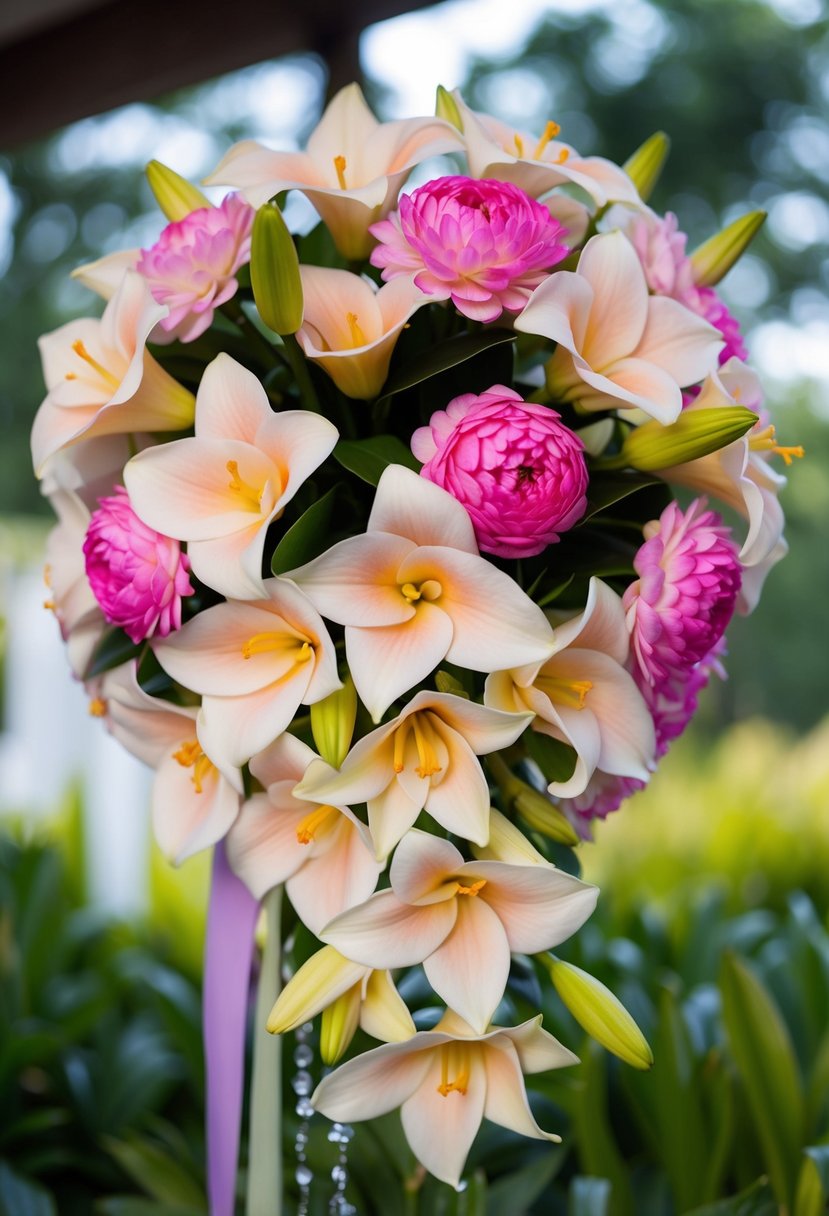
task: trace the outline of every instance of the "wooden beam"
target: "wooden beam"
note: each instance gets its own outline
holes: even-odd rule
[[[112,0],[104,5],[0,47],[0,147],[11,148],[79,119],[137,100],[149,100],[171,90],[287,53],[313,51],[330,63],[335,77],[356,76],[359,32],[372,23],[425,6],[430,0],[359,0],[349,5],[340,0],[247,0],[235,6],[224,0]]]

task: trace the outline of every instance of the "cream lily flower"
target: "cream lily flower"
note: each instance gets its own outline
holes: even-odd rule
[[[135,269],[141,256],[141,248],[113,252],[92,262],[81,265],[71,271],[70,277],[77,280],[90,290],[94,292],[105,300],[111,299],[123,281],[127,271]]]
[[[405,275],[377,288],[367,279],[347,271],[310,266],[300,266],[304,299],[304,320],[296,336],[307,358],[319,364],[346,396],[361,400],[370,400],[378,395],[387,377],[390,359],[401,332],[413,313],[429,300]]]
[[[340,686],[333,643],[313,606],[293,584],[274,577],[264,582],[266,598],[249,602],[229,601],[201,612],[168,637],[152,643],[161,666],[179,683],[203,696],[198,735],[214,762],[223,772],[240,766],[267,746],[288,727],[300,703],[307,705],[320,700]]]
[[[375,243],[367,228],[388,214],[413,166],[430,157],[460,149],[460,137],[450,124],[433,116],[381,123],[372,114],[357,83],[341,89],[327,107],[304,152],[277,152],[249,139],[232,147],[205,183],[238,187],[249,204],[259,208],[278,192],[297,188],[307,196],[333,235],[338,250],[349,260],[363,260]]]
[[[331,1119],[348,1122],[374,1118],[400,1107],[403,1127],[408,1142],[419,1161],[437,1178],[457,1188],[470,1147],[484,1117],[500,1126],[532,1138],[558,1142],[560,1137],[539,1128],[530,1109],[522,1074],[532,1074],[577,1063],[578,1058],[541,1027],[541,1015],[514,1028],[495,1026],[478,1036],[455,1014],[448,1010],[433,1031],[420,1032],[405,1042],[384,1045],[346,1062],[322,1081],[311,1099],[316,1109]]]
[[[547,367],[547,385],[557,401],[571,401],[584,411],[638,408],[665,424],[675,421],[682,409],[681,387],[696,383],[716,367],[716,358],[723,345],[719,331],[671,298],[650,296],[642,266],[632,245],[619,231],[592,237],[582,251],[576,272],[559,271],[549,276],[535,291],[514,325],[518,331],[545,336],[559,345]]]
[[[272,1009],[267,1022],[267,1029],[272,1033],[287,1033],[313,1018],[338,1000],[347,1002],[348,1008],[346,1019],[360,1025],[365,1032],[384,1042],[404,1041],[416,1033],[415,1025],[388,972],[379,971],[351,962],[330,946],[325,946],[307,960],[285,986]]]
[[[142,451],[127,464],[123,476],[135,511],[150,527],[188,543],[188,555],[197,578],[229,598],[244,599],[263,596],[262,561],[266,532],[302,484],[331,452],[339,436],[335,427],[323,417],[300,409],[274,413],[259,379],[226,354],[219,354],[205,370],[196,399],[195,435]]]
[[[541,660],[553,651],[552,631],[541,609],[505,574],[479,556],[471,521],[461,504],[444,490],[402,466],[389,465],[380,478],[366,533],[340,542],[318,558],[288,574],[326,618],[344,625],[349,668],[359,694],[376,724],[392,702],[427,676],[443,658],[478,672]]]
[[[229,864],[259,900],[273,887],[284,882],[291,902],[305,925],[316,935],[331,918],[366,899],[374,889],[383,866],[374,859],[368,832],[347,807],[309,804],[294,798],[291,791],[315,757],[313,750],[287,732],[251,760],[250,771],[265,787],[265,792],[247,799],[226,841]]]
[[[90,520],[90,512],[77,493],[63,489],[56,489],[48,496],[59,521],[52,529],[47,540],[44,579],[47,591],[43,606],[54,613],[67,648],[67,655],[72,672],[78,679],[82,678],[96,646],[106,627],[105,620],[87,579],[82,545]]]
[[[134,663],[106,674],[100,694],[106,706],[107,723],[111,732],[128,751],[155,770],[151,806],[154,833],[161,850],[176,865],[193,854],[214,844],[225,836],[238,814],[243,790],[241,774],[237,768],[226,774],[220,773],[205,753],[200,742],[196,708],[175,706],[168,702],[148,695],[137,683]]]
[[[655,762],[654,722],[630,674],[624,668],[630,647],[621,599],[602,581],[592,577],[585,611],[555,629],[555,651],[549,659],[523,668],[496,672],[486,680],[485,704],[512,712],[529,710],[537,714],[530,728],[572,745],[577,754],[575,769],[568,781],[549,783],[548,791],[560,797],[574,797],[581,793],[596,770],[647,782]]]
[[[450,694],[426,691],[417,693],[398,717],[364,737],[352,749],[338,772],[319,760],[313,763],[294,792],[297,797],[340,802],[351,805],[367,802],[369,826],[378,858],[385,858],[412,826],[423,809],[449,832],[484,846],[489,834],[490,797],[487,782],[476,757],[512,745],[532,719],[532,714],[503,713]]]
[[[335,918],[318,936],[351,960],[383,970],[422,963],[431,987],[478,1032],[487,1026],[505,991],[512,952],[533,954],[566,940],[593,912],[599,891],[555,868],[477,860],[466,863],[461,853],[448,841],[414,829],[399,844],[390,867],[391,889],[376,893],[363,904]]]
[[[33,464],[38,477],[43,476],[46,462],[57,452],[84,439],[102,435],[179,430],[192,424],[195,400],[190,392],[176,382],[144,348],[149,333],[168,310],[155,302],[144,279],[135,272],[128,272],[100,318],[75,320],[42,337],[39,342],[47,394],[34,420],[31,441]]]
[[[556,123],[550,121],[540,137],[514,128],[486,114],[472,111],[457,92],[452,93],[463,121],[463,138],[471,176],[511,182],[535,199],[557,186],[570,184],[580,186],[600,208],[612,201],[641,202],[634,184],[625,172],[612,162],[600,157],[582,158],[575,149],[557,138],[560,129]]]
[[[668,482],[713,496],[742,515],[748,521],[748,529],[739,554],[744,573],[738,604],[740,612],[750,613],[757,604],[764,580],[770,568],[787,553],[788,546],[783,536],[785,518],[777,496],[787,480],[770,466],[769,458],[777,453],[788,465],[793,457],[803,455],[803,449],[782,447],[777,444],[774,430],[761,415],[760,421],[744,436],[723,448],[702,458],[658,471],[658,475]],[[762,390],[757,375],[739,359],[733,358],[706,379],[699,396],[686,407],[687,411],[739,404],[762,414]]]

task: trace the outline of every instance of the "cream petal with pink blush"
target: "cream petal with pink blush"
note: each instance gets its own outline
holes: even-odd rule
[[[310,705],[340,687],[333,643],[312,604],[292,583],[274,577],[264,582],[265,598],[247,602],[229,601],[204,610],[168,638],[152,643],[155,654],[164,669],[181,684],[202,696],[199,736],[216,764],[223,770],[237,768],[266,747],[287,728],[300,704]]]
[[[593,912],[599,890],[552,867],[475,860],[467,862],[451,842],[414,829],[401,840],[390,865],[391,888],[374,894],[367,902],[335,918],[318,936],[351,960],[383,970],[422,963],[432,988],[479,1033],[486,1028],[505,991],[512,952],[533,954],[561,943],[579,928]]]
[[[147,525],[188,544],[188,556],[195,574],[203,582],[228,598],[245,599],[263,595],[262,562],[266,532],[302,484],[331,452],[338,437],[337,429],[323,417],[300,409],[274,413],[259,379],[226,354],[220,354],[206,369],[196,398],[195,437],[181,439],[143,451],[126,464],[124,479],[135,511]]]
[[[427,158],[461,149],[459,133],[448,123],[432,116],[380,123],[371,112],[357,83],[342,88],[330,102],[302,152],[274,151],[250,139],[234,145],[205,182],[236,187],[250,204],[259,208],[280,191],[298,189],[306,195],[329,229],[341,254],[352,261],[365,259],[374,243],[367,229],[394,207],[397,196],[412,168]]]
[[[422,1165],[437,1178],[456,1188],[459,1184],[468,1153],[483,1118],[527,1137],[558,1142],[559,1135],[545,1132],[537,1125],[528,1102],[522,1074],[538,1073],[578,1063],[578,1058],[541,1027],[541,1015],[514,1028],[494,1026],[479,1035],[455,1013],[448,1011],[432,1031],[422,1031],[403,1042],[386,1044],[352,1059],[324,1078],[311,1099],[316,1109],[331,1119],[347,1123],[378,1117],[400,1107],[404,1133],[411,1148]]]
[[[388,465],[380,478],[366,533],[343,540],[315,560],[286,574],[304,591],[322,615],[345,626],[346,655],[356,689],[376,724],[393,701],[425,678],[444,659],[479,672],[540,660],[553,651],[552,631],[543,613],[510,577],[479,556],[470,516],[452,496],[401,465]]]
[[[403,329],[416,310],[428,301],[410,280],[396,280],[377,289],[369,280],[348,271],[303,265],[300,269],[304,296],[304,320],[296,336],[307,358],[322,367],[342,392],[354,399],[369,400],[377,396],[384,385],[394,347]]]
[[[251,772],[266,788],[246,801],[226,843],[230,865],[258,899],[279,883],[285,883],[288,895],[301,920],[316,935],[331,918],[366,899],[373,892],[383,865],[375,860],[368,831],[347,807],[324,804],[312,805],[294,797],[292,791],[316,756],[310,748],[287,732],[251,760]]]

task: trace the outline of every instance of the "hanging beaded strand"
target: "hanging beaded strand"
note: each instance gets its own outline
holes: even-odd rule
[[[348,1181],[348,1146],[354,1134],[353,1128],[347,1124],[334,1122],[328,1134],[328,1141],[338,1146],[339,1151],[337,1163],[333,1167],[331,1171],[331,1178],[335,1185],[335,1190],[329,1204],[329,1216],[357,1216],[357,1209],[346,1199],[345,1192]]]
[[[300,1120],[295,1141],[295,1154],[296,1162],[295,1177],[299,1192],[297,1216],[308,1216],[310,1207],[310,1190],[313,1179],[313,1173],[307,1162],[307,1148],[309,1136],[309,1122],[314,1112],[310,1099],[313,1083],[309,1067],[313,1060],[313,1051],[309,1042],[313,1029],[313,1023],[307,1022],[299,1027],[295,1032],[296,1044],[293,1057],[297,1070],[292,1079],[292,1086],[297,1097],[295,1109]]]

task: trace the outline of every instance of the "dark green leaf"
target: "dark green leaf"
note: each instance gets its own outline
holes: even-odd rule
[[[580,523],[582,524],[595,515],[617,502],[640,490],[659,484],[658,479],[646,475],[633,473],[625,474],[594,473],[591,476],[588,491],[588,508]]]
[[[102,1137],[104,1145],[125,1172],[144,1190],[155,1199],[163,1202],[192,1208],[201,1213],[206,1212],[206,1203],[201,1187],[164,1148],[141,1136],[134,1134],[120,1140],[110,1137]]]
[[[676,996],[667,988],[662,991],[659,1006],[659,1020],[654,1045],[654,1055],[658,1063],[654,1076],[661,1157],[667,1170],[678,1209],[684,1211],[707,1198],[703,1187],[708,1153],[710,1149],[701,1103],[700,1085],[696,1073],[694,1055],[683,1013]]]
[[[113,1196],[99,1201],[96,1205],[96,1216],[204,1216],[206,1209],[202,1207],[182,1206],[177,1204],[161,1203],[157,1201],[126,1196],[121,1197]]]
[[[279,542],[272,558],[271,567],[273,575],[279,575],[304,564],[320,554],[327,546],[330,521],[334,502],[339,486],[335,486],[308,508],[288,530]]]
[[[829,1144],[805,1149],[798,1182],[793,1216],[824,1216],[829,1198]]]
[[[138,656],[141,652],[144,643],[134,644],[122,629],[114,628],[106,631],[94,649],[83,678],[87,680],[117,667]]]
[[[751,1184],[747,1189],[732,1197],[699,1207],[688,1213],[687,1216],[779,1216],[779,1208],[768,1185],[761,1179]]]
[[[334,447],[333,455],[339,464],[371,485],[376,486],[386,467],[391,464],[400,464],[418,473],[421,467],[410,451],[400,439],[391,435],[382,435],[358,441],[342,441]]]
[[[470,334],[463,334],[438,344],[420,355],[415,364],[398,369],[386,383],[382,397],[388,397],[419,384],[473,358],[490,348],[513,341],[515,336],[511,331],[503,329],[493,329]]]
[[[522,1216],[542,1194],[561,1168],[566,1152],[562,1147],[550,1146],[525,1166],[500,1178],[489,1186],[486,1198],[486,1216]]]
[[[548,782],[560,782],[568,780],[574,772],[577,756],[575,749],[559,740],[540,732],[530,730],[525,732],[524,740],[528,751]]]

